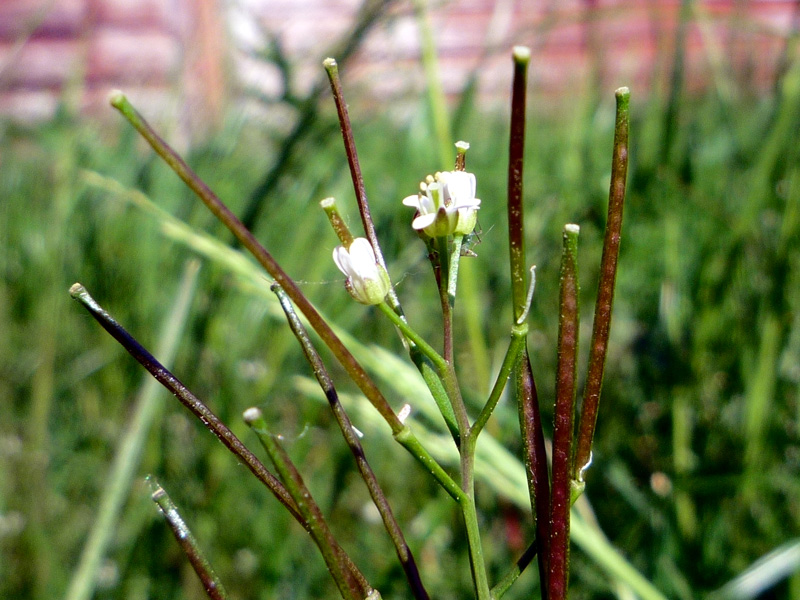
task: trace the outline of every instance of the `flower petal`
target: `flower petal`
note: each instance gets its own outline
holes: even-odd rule
[[[349,250],[349,255],[352,267],[355,275],[367,278],[376,276],[377,272],[376,265],[376,257],[370,242],[365,238],[356,238],[351,244]]]
[[[421,198],[419,194],[416,194],[412,196],[408,196],[401,201],[403,205],[412,207],[416,208],[420,211],[421,202]]]
[[[349,252],[343,246],[339,246],[333,249],[333,259],[339,269],[345,276],[349,277],[352,269]]]
[[[436,217],[436,212],[431,212],[433,213],[422,214],[418,216],[414,219],[412,223],[412,227],[417,230],[421,230],[431,225],[435,221]]]

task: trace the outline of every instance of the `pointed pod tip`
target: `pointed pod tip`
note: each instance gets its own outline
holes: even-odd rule
[[[263,419],[263,413],[258,407],[252,407],[245,410],[242,415],[245,422],[247,424],[250,426],[257,421]]]
[[[516,62],[528,62],[531,56],[531,52],[530,48],[526,46],[519,45],[513,47],[512,53],[513,57]]]
[[[149,473],[145,478],[145,483],[149,486],[152,500],[157,501],[162,497],[166,496],[166,492],[158,481]]]
[[[618,112],[627,113],[630,100],[630,89],[627,87],[622,87],[615,90],[615,95],[617,106]]]
[[[111,91],[109,95],[109,103],[115,108],[120,109],[127,101],[125,94],[120,90],[116,89]]]

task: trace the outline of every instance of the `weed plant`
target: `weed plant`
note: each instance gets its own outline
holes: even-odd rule
[[[691,598],[716,590],[718,598],[797,597],[798,459],[797,186],[798,72],[790,67],[771,97],[652,97],[634,115],[628,207],[603,408],[586,495],[604,532],[655,587],[668,597]],[[173,307],[185,261],[198,254],[203,258],[193,303],[173,369],[245,439],[240,412],[268,396],[274,400],[262,407],[266,420],[289,438],[291,453],[356,564],[369,566],[370,582],[387,597],[408,593],[391,548],[364,510],[368,498],[353,479],[349,452],[330,443],[331,415],[307,379],[280,376],[303,371],[291,337],[250,264],[210,243],[202,231],[226,238],[165,168],[140,149],[129,131],[112,137],[65,115],[33,132],[4,125],[0,235],[2,239],[2,402],[0,481],[0,597],[50,599],[66,590],[93,521],[117,440],[127,429],[140,373],[89,319],[77,318],[63,291],[78,278],[149,347],[167,335],[162,322]],[[162,396],[162,413],[148,436],[138,473],[159,473],[233,597],[322,597],[331,591],[328,574],[290,518],[233,464],[225,450]],[[529,320],[537,325],[529,341],[542,373],[554,373],[556,289],[558,254],[553,243],[565,221],[581,223],[581,283],[590,292],[596,277],[608,174],[608,143],[613,118],[606,102],[549,121],[535,118],[527,127],[526,232],[539,283]],[[288,240],[282,235],[299,211],[286,198],[305,200],[304,215],[324,194],[347,198],[347,174],[337,139],[315,146],[305,173],[285,181],[256,232],[268,247],[287,248],[281,260],[314,303],[329,307],[343,329],[400,352],[398,336],[341,292],[326,243],[314,254],[316,240],[333,238],[322,219],[307,218]],[[452,572],[468,573],[466,550],[451,533],[459,528],[451,503],[381,436],[366,436],[363,442],[424,569],[426,585],[434,598],[470,595],[470,581],[454,582]],[[505,183],[497,163],[509,141],[476,112],[454,128],[472,142],[468,165],[480,180],[482,240],[472,265],[482,307],[494,317],[481,320],[482,347],[469,345],[457,358],[470,388],[479,389],[483,369],[493,370],[502,358],[508,331],[491,324],[509,302],[507,265],[483,249],[502,246],[502,207]],[[126,500],[99,571],[97,598],[196,597],[203,592],[162,522],[155,519],[144,486],[137,484]],[[389,123],[355,124],[374,215],[396,215],[396,202],[438,157],[421,142],[430,127],[422,120],[399,132]],[[237,211],[274,155],[269,146],[254,155],[253,132],[245,127],[218,144],[193,150],[186,159]],[[480,514],[489,525],[484,536],[493,581],[516,555],[507,549],[529,520],[497,472],[494,481],[477,481]],[[378,234],[409,314],[421,314],[431,298],[421,289],[429,270],[389,217],[377,217]],[[621,595],[621,584],[579,547],[572,555],[572,597]],[[501,403],[486,432],[513,452],[514,408]],[[526,597],[536,585],[532,568],[505,597]],[[538,380],[540,398],[553,398],[553,380]],[[149,197],[189,227],[158,215]],[[432,499],[420,514],[415,499],[424,493]],[[354,419],[368,418],[359,405],[353,398]],[[436,336],[422,321],[420,334]],[[553,419],[545,401],[543,422]],[[269,361],[262,348],[269,336]]]
[[[527,346],[527,320],[535,287],[535,267],[526,278],[523,179],[528,48],[514,49],[514,77],[510,131],[507,206],[512,301],[511,340],[487,399],[470,416],[455,367],[454,311],[461,258],[474,256],[480,233],[476,228],[481,200],[476,198],[476,176],[466,170],[467,143],[458,141],[455,169],[428,176],[402,203],[415,209],[412,227],[424,243],[437,285],[442,325],[441,351],[435,350],[410,324],[387,270],[367,197],[336,61],[324,61],[336,105],[364,236],[354,235],[331,197],[320,202],[341,244],[333,252],[333,260],[345,277],[345,288],[357,303],[378,308],[396,328],[411,360],[428,389],[422,393],[400,395],[409,402],[394,408],[368,371],[296,283],[248,229],[119,92],[110,102],[270,275],[274,292],[325,396],[396,553],[413,597],[424,600],[430,597],[413,554],[360,441],[364,434],[354,426],[300,314],[391,430],[391,435],[455,502],[466,547],[474,596],[482,600],[501,599],[536,556],[542,596],[556,600],[568,598],[571,530],[580,544],[594,548],[594,559],[644,597],[662,597],[582,520],[571,518],[571,508],[585,488],[584,474],[592,462],[592,447],[607,352],[619,250],[628,163],[629,92],[625,87],[618,90],[608,211],[586,381],[579,422],[576,415],[577,364],[579,333],[579,288],[577,266],[578,224],[564,224],[561,260],[552,467],[548,464],[537,390]],[[272,433],[260,407],[245,409],[244,419],[259,439],[275,470],[272,474],[223,421],[92,299],[85,287],[76,282],[69,291],[109,333],[223,443],[259,479],[313,539],[341,596],[347,600],[382,597],[345,550],[286,450],[283,436]],[[530,507],[535,523],[533,541],[495,582],[490,582],[476,503],[475,482],[482,473],[514,470],[514,459],[500,446],[478,453],[478,438],[488,423],[510,380],[514,383]],[[211,599],[229,598],[171,499],[155,481],[153,495]],[[142,448],[142,430],[150,426],[155,408],[152,398],[143,398],[114,468],[109,491],[125,484]],[[81,598],[95,577],[99,543],[88,543],[67,598]],[[109,493],[102,504],[98,523],[90,540],[102,540],[113,520],[114,504]],[[411,389],[420,378],[398,365],[391,369],[395,391]],[[420,406],[423,397],[432,399],[443,422],[435,434],[430,413]],[[507,475],[510,486],[522,484],[521,478]],[[496,488],[496,477],[483,475]],[[302,219],[295,219],[294,228],[302,227]]]

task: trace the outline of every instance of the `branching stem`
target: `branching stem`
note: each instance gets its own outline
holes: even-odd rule
[[[204,203],[209,209],[233,234],[285,291],[347,372],[391,428],[394,435],[405,428],[378,387],[305,296],[297,285],[255,237],[171,147],[162,139],[133,107],[122,93],[112,94],[111,103],[145,139],[157,153]]]

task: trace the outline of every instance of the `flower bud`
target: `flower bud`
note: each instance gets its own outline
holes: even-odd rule
[[[339,246],[333,250],[333,258],[337,266],[346,277],[345,287],[354,299],[363,304],[368,305],[381,304],[390,289],[390,280],[387,272],[377,261],[372,247],[366,238],[355,238],[348,249],[343,246]]]

